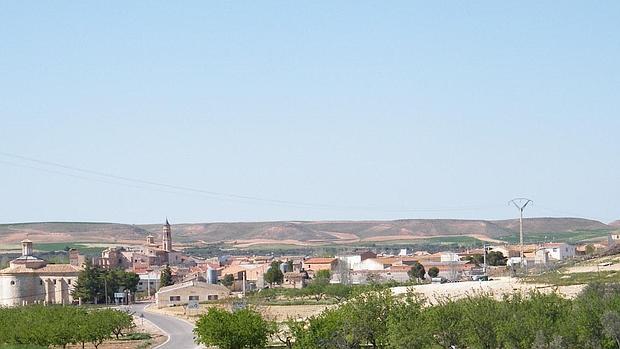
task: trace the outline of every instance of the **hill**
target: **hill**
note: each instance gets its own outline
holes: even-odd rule
[[[518,232],[518,220],[488,221],[484,220],[432,219],[403,219],[388,221],[296,221],[178,224],[172,226],[175,240],[181,242],[232,242],[239,245],[266,244],[300,244],[349,243],[373,241],[388,241],[421,239],[437,237],[469,236],[482,240],[498,242],[498,240],[512,241]],[[28,235],[31,240],[50,242],[142,242],[150,232],[159,238],[161,231],[161,224],[134,225],[110,223],[64,222],[42,222],[38,223],[0,224],[0,243],[15,244]],[[595,232],[599,235],[616,228],[598,221],[579,218],[529,218],[524,220],[525,232],[532,235],[558,236],[569,233],[586,232]]]

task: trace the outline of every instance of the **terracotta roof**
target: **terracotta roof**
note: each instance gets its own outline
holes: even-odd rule
[[[40,274],[77,273],[83,269],[69,264],[49,264],[40,268],[28,268],[24,265],[17,264],[11,267],[1,270],[0,269],[0,274]]]
[[[306,264],[330,264],[336,261],[338,259],[334,258],[324,258],[316,257],[314,258],[310,258],[303,261]]]

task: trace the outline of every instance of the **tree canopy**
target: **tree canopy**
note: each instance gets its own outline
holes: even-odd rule
[[[201,316],[196,323],[194,331],[197,343],[203,344],[207,346],[216,346],[222,349],[241,349],[245,348],[260,349],[266,346],[268,338],[272,332],[272,325],[267,321],[262,318],[260,314],[253,310],[249,309],[243,309],[232,313],[226,310],[215,308],[210,308],[206,314]]]
[[[98,266],[94,266],[88,260],[83,270],[79,273],[77,282],[72,293],[74,299],[81,298],[83,302],[105,303],[106,299],[112,300],[115,292],[127,290],[133,293],[137,292],[137,287],[139,280],[139,276],[132,272],[128,272],[121,269],[105,269]]]
[[[414,262],[411,268],[408,272],[409,277],[418,281],[420,280],[424,280],[426,272],[424,266],[418,262]]]
[[[264,275],[264,280],[271,285],[275,283],[277,284],[281,284],[283,282],[284,276],[281,270],[280,271],[280,266],[281,262],[275,261],[271,263],[270,267]]]
[[[164,287],[168,286],[173,285],[172,272],[170,267],[168,264],[161,270],[160,275],[160,287]]]

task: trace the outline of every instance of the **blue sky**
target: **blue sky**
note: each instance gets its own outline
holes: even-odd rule
[[[535,200],[529,216],[581,216],[608,221],[620,219],[620,137],[620,3],[614,1],[580,2],[575,1],[373,2],[354,1],[274,2],[133,2],[19,2],[0,2],[0,222],[41,221],[108,221],[134,223],[161,222],[166,215],[174,222],[238,221],[291,219],[512,218],[518,212],[506,204],[512,197],[527,196]],[[55,163],[35,162],[18,156]],[[92,172],[132,178],[102,176]]]

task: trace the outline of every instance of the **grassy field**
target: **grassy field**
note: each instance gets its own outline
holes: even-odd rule
[[[596,282],[620,282],[620,271],[609,271],[574,273],[564,273],[556,271],[552,271],[539,275],[527,277],[524,281],[528,283],[549,284],[559,286],[564,286],[586,284]]]
[[[68,251],[71,247],[79,250],[81,254],[90,255],[98,255],[106,248],[102,247],[92,247],[87,244],[77,242],[79,243],[38,243],[34,246],[36,251],[44,252],[63,251]]]
[[[594,239],[598,239],[605,238],[609,234],[610,230],[589,230],[565,232],[532,233],[528,233],[524,227],[524,242],[527,243],[552,242],[558,242],[577,243]],[[508,243],[516,243],[519,241],[519,237],[518,233],[513,235],[497,238]]]

